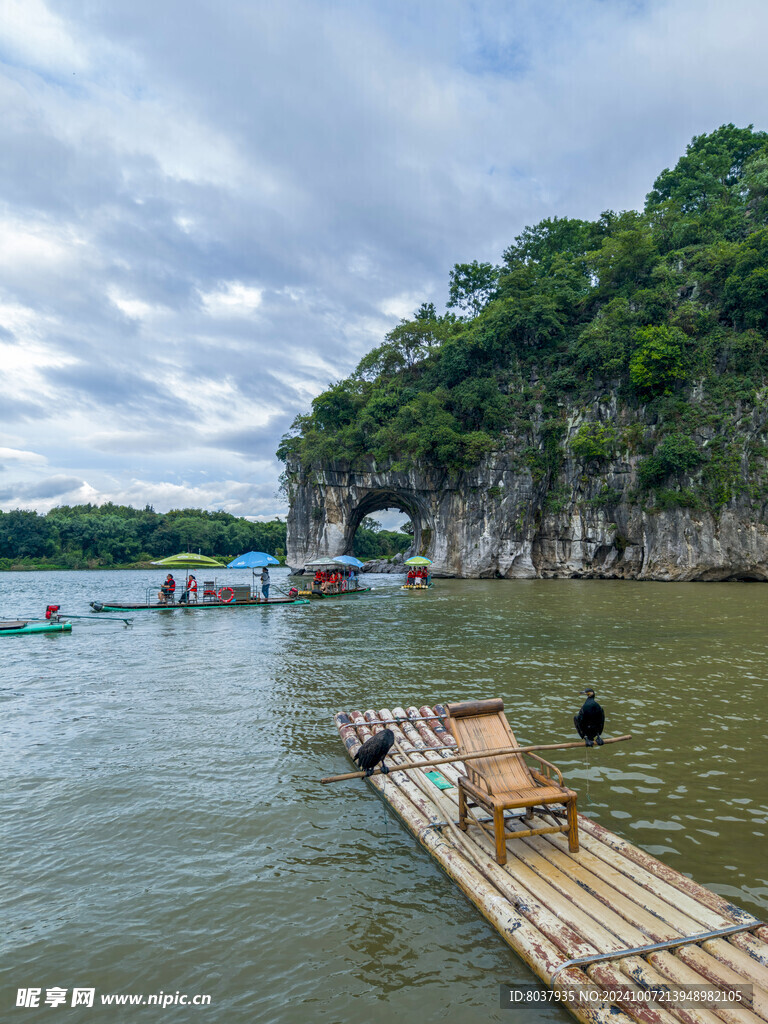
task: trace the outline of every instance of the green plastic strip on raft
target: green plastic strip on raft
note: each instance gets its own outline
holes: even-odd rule
[[[443,777],[441,773],[437,771],[425,772],[426,777],[441,790],[445,790],[454,787],[451,783]]]
[[[5,636],[12,636],[45,633],[51,633],[72,632],[72,623],[43,624],[28,623],[21,627],[9,629],[7,628],[0,629],[0,637]]]

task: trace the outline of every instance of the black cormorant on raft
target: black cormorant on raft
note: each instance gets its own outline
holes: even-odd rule
[[[377,765],[381,762],[381,770],[382,774],[388,774],[389,770],[383,762],[395,742],[395,736],[391,729],[386,728],[368,739],[361,745],[354,759],[366,773],[366,777],[370,777]]]
[[[595,743],[599,746],[603,745],[601,734],[604,728],[605,720],[604,710],[595,698],[595,691],[589,688],[579,694],[588,696],[586,700],[574,719],[574,723],[579,736],[585,740],[586,747],[592,747]]]

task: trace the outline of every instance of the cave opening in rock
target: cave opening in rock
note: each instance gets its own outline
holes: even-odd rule
[[[379,491],[369,493],[359,502],[350,519],[347,535],[346,553],[352,554],[364,561],[379,558],[392,558],[400,553],[406,558],[417,552],[422,541],[423,527],[423,514],[414,502],[395,492]]]

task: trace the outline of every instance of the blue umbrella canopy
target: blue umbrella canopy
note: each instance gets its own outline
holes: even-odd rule
[[[250,551],[237,557],[226,565],[229,568],[254,568],[280,564],[277,558],[267,553]]]
[[[353,566],[358,568],[362,568],[364,563],[355,557],[348,555],[344,555],[335,557],[335,562],[341,563],[345,565]]]

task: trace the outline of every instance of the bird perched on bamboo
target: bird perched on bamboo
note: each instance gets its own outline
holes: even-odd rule
[[[372,736],[362,744],[354,758],[361,768],[365,770],[367,777],[371,776],[375,767],[381,762],[381,773],[386,774],[390,771],[383,762],[396,740],[392,729],[387,728]]]
[[[585,740],[585,746],[590,747],[595,744],[604,745],[601,736],[605,722],[605,712],[595,698],[595,690],[588,688],[579,694],[587,696],[586,700],[574,719],[574,723],[579,736]]]

